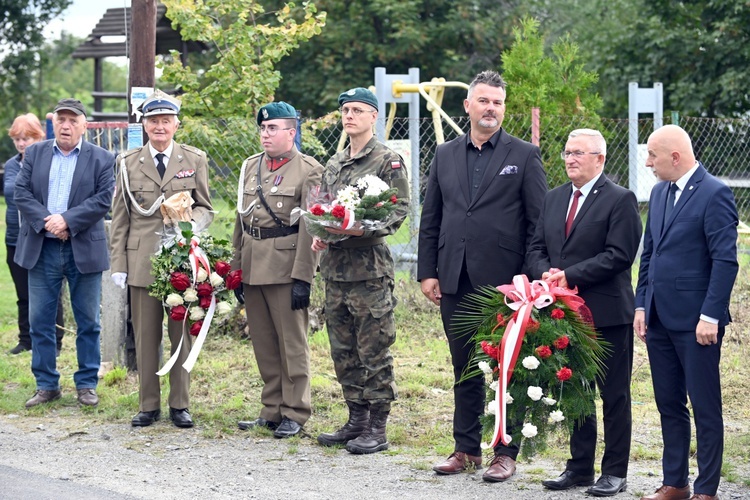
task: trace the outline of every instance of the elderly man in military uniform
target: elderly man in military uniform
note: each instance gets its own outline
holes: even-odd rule
[[[137,362],[140,382],[139,401],[139,412],[132,420],[132,427],[148,426],[161,417],[159,366],[163,328],[164,308],[161,300],[149,295],[147,288],[154,280],[151,270],[151,256],[155,254],[160,244],[160,234],[166,231],[159,208],[164,201],[176,193],[186,192],[193,198],[192,214],[194,228],[201,229],[208,226],[213,218],[208,181],[208,166],[205,152],[193,147],[175,142],[173,138],[179,124],[180,101],[158,90],[142,103],[140,110],[143,114],[144,128],[149,140],[143,147],[132,149],[118,157],[117,191],[113,204],[112,231],[110,240],[112,280],[122,288],[129,284],[131,314],[135,337]],[[170,418],[176,427],[187,428],[194,426],[189,410],[189,373],[181,367],[190,352],[191,340],[182,323],[168,319],[168,331],[173,355],[183,338],[182,349],[175,365],[169,373],[170,387],[168,400]]]
[[[299,433],[311,415],[309,346],[307,342],[308,310],[311,286],[318,260],[311,248],[312,237],[299,224],[292,224],[294,209],[307,209],[307,196],[310,189],[321,184],[322,167],[315,159],[299,152],[295,146],[297,115],[294,107],[282,101],[263,105],[257,116],[263,153],[252,156],[244,162],[239,180],[237,216],[233,239],[235,252],[232,267],[242,269],[244,296],[249,332],[264,385],[261,395],[262,408],[258,419],[238,422],[239,429],[262,427],[273,430],[275,438],[288,438]]]
[[[394,262],[384,237],[396,232],[406,215],[408,202],[408,184],[403,162],[399,155],[377,141],[372,132],[377,118],[378,103],[374,94],[365,88],[355,88],[341,94],[338,99],[344,131],[349,135],[349,146],[329,160],[324,171],[321,189],[334,194],[343,187],[353,185],[364,175],[375,175],[398,190],[398,199],[402,200],[395,219],[388,227],[376,231],[327,229],[332,233],[349,235],[348,239],[330,244],[314,238],[313,249],[319,251],[328,250],[321,257],[321,272],[326,281],[325,311],[332,358],[349,412],[349,419],[339,430],[319,435],[318,442],[325,446],[344,445],[351,454],[369,454],[387,449],[386,425],[392,401],[397,397],[393,371],[393,360],[389,349],[396,337],[394,314],[396,300],[393,295],[394,281]]]

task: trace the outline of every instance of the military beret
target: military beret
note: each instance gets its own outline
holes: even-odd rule
[[[294,107],[287,103],[282,101],[278,101],[267,104],[260,108],[257,117],[257,124],[260,125],[264,120],[283,119],[297,119],[297,113]]]
[[[338,102],[340,106],[348,102],[361,102],[371,106],[377,110],[378,108],[378,102],[376,97],[370,90],[361,87],[357,87],[341,93],[338,99]]]
[[[143,115],[145,117],[157,115],[178,115],[180,110],[181,104],[179,100],[165,93],[160,90],[156,90],[155,92],[145,99],[138,109]]]

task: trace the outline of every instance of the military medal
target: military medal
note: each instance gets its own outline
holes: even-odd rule
[[[284,177],[280,175],[276,175],[273,182],[273,187],[272,187],[270,192],[275,193],[278,191],[278,187],[282,181]],[[280,205],[279,208],[281,208]]]

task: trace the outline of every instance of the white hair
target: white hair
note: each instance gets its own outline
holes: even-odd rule
[[[598,130],[592,129],[583,128],[574,130],[569,134],[568,139],[571,139],[578,136],[584,136],[593,137],[596,149],[598,149],[599,153],[606,157],[606,142],[602,134]]]

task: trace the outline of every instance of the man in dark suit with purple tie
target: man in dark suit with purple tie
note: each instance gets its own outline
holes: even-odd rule
[[[642,227],[636,197],[632,192],[611,182],[603,173],[606,156],[606,142],[600,132],[590,129],[581,129],[571,132],[562,155],[570,182],[556,188],[546,195],[540,218],[527,255],[527,265],[533,278],[555,280],[562,286],[576,287],[592,313],[598,334],[611,345],[604,362],[605,372],[596,380],[603,403],[604,436],[605,446],[600,479],[586,492],[595,496],[612,496],[626,489],[632,425],[631,414],[630,383],[633,357],[633,338],[631,327],[634,314],[634,295],[631,279],[631,268],[637,253]],[[575,428],[570,439],[571,457],[559,478],[543,481],[547,489],[564,490],[577,486],[591,486],[594,482],[594,466],[597,437],[596,415],[591,415]]]
[[[661,182],[654,187],[651,194],[636,295],[635,332],[647,345],[656,402],[661,418],[663,442],[663,485],[653,494],[642,498],[647,500],[716,499],[720,480],[723,450],[723,423],[719,366],[721,345],[725,327],[731,320],[729,309],[730,295],[738,270],[736,241],[738,216],[732,192],[726,185],[708,173],[701,163],[696,161],[689,135],[677,125],[666,125],[649,136],[647,166],[652,168]],[[693,485],[694,493],[691,498],[688,478],[691,429],[687,396],[691,401],[696,430],[698,473]]]

